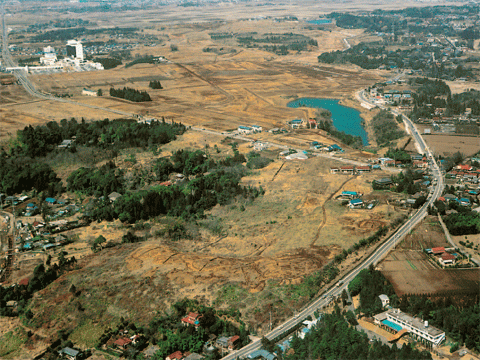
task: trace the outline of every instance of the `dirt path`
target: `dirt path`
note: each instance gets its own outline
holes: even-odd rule
[[[356,175],[351,178],[346,180],[340,185],[338,189],[331,193],[327,199],[323,202],[322,207],[323,217],[322,221],[317,229],[316,235],[310,245],[311,246],[313,246],[319,238],[321,231],[325,225],[327,220],[327,215],[326,213],[325,204],[333,198],[334,194],[336,194],[345,184],[354,179],[356,179],[357,175]]]
[[[272,181],[274,181],[275,178],[279,173],[282,169],[285,164],[285,160],[281,165],[280,167],[274,175],[271,180]]]

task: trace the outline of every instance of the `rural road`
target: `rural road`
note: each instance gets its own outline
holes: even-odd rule
[[[406,127],[409,129],[417,145],[422,153],[426,154],[429,160],[429,168],[434,178],[434,187],[430,193],[425,204],[414,214],[391,236],[383,243],[377,247],[373,254],[340,280],[337,284],[328,290],[319,298],[315,300],[297,314],[290,318],[264,336],[271,340],[276,338],[282,334],[287,332],[310,315],[313,316],[314,312],[326,305],[334,298],[339,296],[343,290],[347,288],[349,282],[355,278],[361,270],[367,268],[371,265],[377,265],[381,259],[387,255],[392,248],[419,223],[420,223],[427,214],[427,209],[441,194],[444,188],[443,175],[433,155],[411,120],[404,115],[396,111],[391,111],[396,115],[401,115]],[[261,341],[257,340],[221,359],[226,360],[232,360],[245,357],[250,353],[261,348]],[[373,105],[363,91],[357,92],[357,98],[361,101]]]

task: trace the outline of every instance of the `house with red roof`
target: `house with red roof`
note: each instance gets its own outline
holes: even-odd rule
[[[167,356],[165,360],[181,360],[183,359],[183,355],[181,351],[177,351]]]
[[[21,286],[21,285],[26,286],[28,286],[29,282],[29,279],[27,278],[22,279],[18,284]]]
[[[470,165],[464,164],[460,164],[455,167],[457,170],[468,171],[472,170],[474,168]]]
[[[193,312],[189,312],[185,317],[181,319],[182,324],[185,326],[192,325],[198,328],[200,325],[199,319],[203,316],[201,315]]]
[[[439,260],[442,265],[446,266],[450,265],[454,265],[456,257],[452,254],[445,252],[441,255],[441,256]]]
[[[433,255],[440,255],[444,253],[445,252],[445,248],[443,247],[436,247],[431,249]]]
[[[348,174],[353,174],[354,172],[354,166],[341,166],[340,169],[341,173]]]
[[[129,344],[133,341],[128,338],[118,338],[114,343],[117,347],[122,349],[126,349]]]
[[[356,168],[356,172],[359,173],[369,172],[371,171],[371,167],[369,166],[357,166]]]
[[[240,337],[237,335],[233,335],[228,341],[228,349],[230,350],[234,350],[239,343],[240,341]]]

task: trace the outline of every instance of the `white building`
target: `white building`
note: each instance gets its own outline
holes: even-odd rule
[[[432,345],[437,346],[442,343],[445,339],[445,332],[438,329],[429,325],[427,321],[423,321],[400,311],[399,309],[393,309],[386,312],[387,320],[395,324],[408,331],[413,338],[419,338],[427,341],[431,343]]]
[[[83,60],[84,60],[83,48],[82,43],[76,40],[68,40],[66,48],[68,57],[72,57],[76,59]]]
[[[253,129],[251,127],[243,126],[239,126],[238,128],[238,132],[241,134],[251,134],[253,133]]]
[[[43,49],[44,53],[44,56],[40,58],[40,63],[46,65],[54,65],[57,60],[57,56],[54,48],[50,46],[48,46]]]
[[[382,307],[384,307],[388,305],[389,305],[389,297],[387,295],[383,294],[382,294],[380,295],[379,296],[379,297],[382,303]]]

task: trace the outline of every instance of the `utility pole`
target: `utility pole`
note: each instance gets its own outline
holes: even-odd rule
[[[269,314],[270,312],[270,332],[272,329],[272,323],[271,310],[270,310]]]

